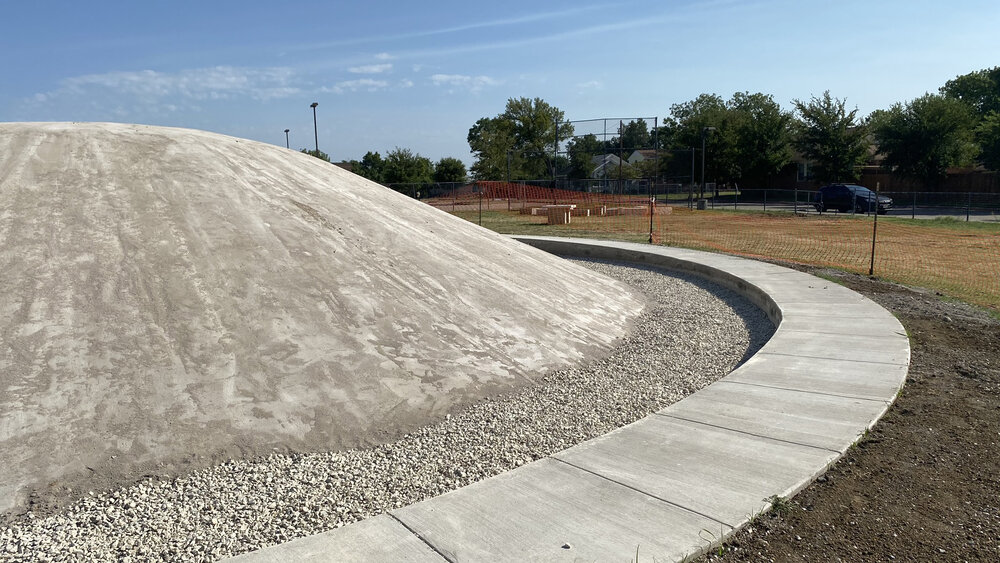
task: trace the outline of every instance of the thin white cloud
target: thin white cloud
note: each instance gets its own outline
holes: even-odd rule
[[[363,65],[348,68],[349,72],[359,74],[375,74],[384,73],[390,71],[394,66],[390,63],[383,63],[379,64]]]
[[[457,33],[479,29],[519,25],[536,22],[565,19],[578,14],[613,9],[620,9],[620,5],[611,4],[576,7],[559,11],[539,12],[506,18],[484,21],[474,22],[435,29],[383,35],[373,35],[295,46],[290,50],[316,50],[351,45],[370,43],[383,43],[389,41],[401,40]]]
[[[578,89],[585,90],[600,90],[604,88],[604,83],[598,80],[592,80],[576,84]]]
[[[394,58],[393,56],[388,53],[384,52],[380,53],[379,53],[374,56],[376,60],[390,60]]]
[[[63,80],[58,90],[34,96],[39,101],[65,95],[99,95],[101,91],[110,91],[117,95],[128,95],[150,102],[169,97],[189,98],[195,100],[214,100],[244,97],[259,100],[267,100],[292,96],[301,92],[300,88],[294,85],[294,71],[286,68],[253,69],[223,66],[184,70],[174,73],[166,73],[149,70],[135,71],[119,71],[74,77]]]
[[[367,78],[351,80],[336,83],[333,87],[320,89],[324,92],[332,92],[340,94],[349,91],[365,90],[371,92],[377,91],[385,88],[389,85],[387,81]]]
[[[414,86],[414,82],[412,80],[408,79],[402,79],[404,80],[400,81],[400,86],[404,88],[409,88]]]
[[[488,76],[473,76],[454,74],[435,74],[431,76],[432,83],[436,86],[448,87],[450,92],[456,89],[463,89],[472,92],[476,92],[481,91],[484,87],[500,85],[500,82]]]

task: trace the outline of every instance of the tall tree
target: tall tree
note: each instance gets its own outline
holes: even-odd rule
[[[975,140],[979,146],[980,152],[979,162],[988,168],[1000,171],[1000,133],[998,129],[1000,122],[1000,66],[963,75],[947,82],[940,92],[946,97],[959,100],[968,106],[976,121],[975,132]]]
[[[982,120],[992,112],[1000,112],[1000,67],[995,67],[988,69],[980,70],[960,76],[946,82],[940,90],[943,96],[959,100],[968,105],[978,120]]]
[[[564,121],[564,112],[538,98],[512,98],[507,101],[505,111],[494,118],[480,118],[469,131],[468,141],[476,160],[472,168],[475,177],[481,179],[505,179],[509,165],[511,178],[532,179],[546,178],[551,174],[557,144],[571,137],[573,130],[572,125]]]
[[[434,167],[433,178],[434,182],[465,182],[467,176],[465,164],[459,159],[451,157],[444,157],[437,162]]]
[[[652,148],[651,136],[646,121],[641,120],[632,120],[627,123],[619,126],[619,136],[614,138],[609,142],[605,152],[617,154],[623,158],[627,158],[634,150]],[[619,154],[622,148],[624,149],[624,154]]]
[[[404,183],[432,183],[433,167],[430,160],[405,148],[397,147],[387,153],[384,165],[384,181],[389,184]]]
[[[470,129],[467,138],[471,151],[476,159],[470,171],[475,178],[483,180],[499,180],[507,178],[508,169],[513,167],[513,151],[514,145],[513,124],[500,116],[490,118],[480,118]],[[516,177],[516,168],[510,172]]]
[[[734,94],[728,105],[734,130],[736,143],[733,152],[733,159],[742,183],[755,187],[767,187],[769,180],[791,161],[791,132],[792,115],[781,108],[773,99],[771,95],[744,92]]]
[[[980,123],[974,131],[976,140],[979,145],[980,153],[980,162],[987,168],[994,170],[1000,170],[1000,112],[995,111],[988,114]]]
[[[972,136],[973,117],[967,105],[959,100],[938,95],[928,94],[906,104],[896,103],[890,109],[874,112],[870,118],[872,130],[879,149],[885,156],[886,164],[903,174],[922,180],[929,186],[937,186],[945,179],[947,167],[969,164],[978,152]]]
[[[813,97],[807,102],[797,100],[793,102],[799,117],[796,127],[795,146],[812,165],[814,173],[820,181],[855,181],[860,173],[859,167],[867,160],[869,146],[866,127],[857,120],[857,108],[848,111],[845,106],[847,101],[831,97],[829,91],[825,91],[821,97]]]
[[[593,158],[604,153],[604,147],[602,142],[593,134],[588,134],[571,139],[567,145],[567,151],[569,154],[570,163],[568,175],[571,179],[581,179],[590,178],[595,167]]]
[[[732,115],[723,98],[714,94],[702,94],[693,100],[671,106],[670,117],[666,119],[659,133],[670,139],[670,148],[682,149],[692,147],[701,155],[702,138],[704,134],[705,150],[704,156],[706,180],[724,181],[738,180],[738,172],[734,159],[736,140]],[[701,158],[697,158],[700,170]]]
[[[370,180],[380,183],[385,182],[384,175],[385,163],[381,156],[378,152],[374,152],[368,151],[364,156],[361,161],[356,164],[353,168],[356,173]]]

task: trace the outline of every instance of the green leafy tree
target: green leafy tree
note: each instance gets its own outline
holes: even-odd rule
[[[511,178],[526,179],[547,178],[552,172],[557,143],[570,138],[573,131],[572,125],[564,121],[564,112],[538,98],[512,98],[507,101],[505,111],[494,118],[482,118],[470,129],[467,139],[476,160],[472,168],[473,175],[479,179],[505,179],[509,167]]]
[[[829,91],[825,91],[821,97],[813,97],[807,102],[797,100],[793,102],[799,117],[796,127],[794,144],[803,156],[812,164],[814,173],[820,181],[855,181],[859,176],[859,167],[867,160],[869,153],[869,143],[866,127],[857,120],[857,108],[849,111],[845,108],[846,101],[831,97]]]
[[[619,126],[618,136],[611,139],[607,144],[604,152],[615,154],[627,159],[634,150],[641,149],[653,148],[651,137],[647,123],[643,120],[633,120]]]
[[[682,150],[692,147],[700,153],[703,135],[705,142],[705,179],[720,182],[737,182],[764,183],[790,161],[790,132],[791,116],[782,110],[770,95],[758,93],[735,93],[728,102],[716,94],[703,94],[688,102],[673,105],[669,117],[658,132],[663,146],[670,150]],[[664,158],[662,174],[667,177],[682,175],[682,168],[690,171],[690,164],[679,159]],[[696,165],[700,170],[701,158]]]
[[[475,159],[470,171],[475,178],[483,180],[506,180],[509,168],[514,168],[511,172],[516,178],[516,168],[512,162],[514,144],[513,123],[501,116],[490,118],[481,118],[470,129],[467,139]]]
[[[671,106],[670,117],[666,119],[661,131],[669,140],[671,148],[684,148],[693,147],[701,157],[702,135],[705,135],[705,175],[707,180],[726,181],[738,179],[738,172],[734,159],[736,139],[731,113],[724,99],[714,94],[702,94],[693,100]],[[701,159],[698,157],[698,166],[700,171]]]
[[[301,152],[315,157],[327,162],[331,162],[329,155],[323,151],[319,151],[315,149],[304,149],[304,148],[299,151]]]
[[[412,152],[408,149],[397,147],[387,153],[384,164],[384,180],[387,184],[418,183],[432,183],[433,167],[430,160]]]
[[[513,148],[515,152],[520,154],[519,176],[529,179],[545,178],[551,174],[556,143],[561,139],[567,139],[572,135],[573,129],[572,125],[565,122],[563,112],[539,98],[530,99],[529,98],[509,99],[502,117],[512,122],[515,143]]]
[[[959,100],[967,104],[979,121],[984,119],[992,112],[1000,112],[1000,67],[992,67],[994,68],[981,70],[960,76],[948,81],[939,91],[946,97]]]
[[[790,113],[783,111],[770,95],[744,92],[734,94],[728,104],[735,140],[732,157],[741,182],[754,186],[767,186],[770,179],[791,161],[791,131],[792,117]]]
[[[461,160],[451,157],[444,157],[437,162],[434,167],[433,178],[434,182],[462,182],[466,181],[467,174],[465,165]]]
[[[880,150],[885,156],[885,163],[900,173],[924,181],[927,186],[937,186],[945,179],[947,167],[970,164],[976,155],[978,149],[973,141],[973,118],[967,105],[961,101],[938,95],[928,94],[905,104],[897,103],[887,110],[881,110],[872,114],[870,121],[875,140]]]
[[[994,111],[987,115],[974,130],[975,138],[979,146],[980,152],[980,162],[986,167],[992,170],[1000,170],[1000,112]]]
[[[379,153],[368,151],[359,163],[354,164],[353,169],[356,173],[370,180],[380,183],[385,183],[384,175],[385,162]]]
[[[979,147],[980,153],[979,162],[989,169],[1000,170],[1000,147],[998,147],[998,121],[1000,121],[1000,66],[963,75],[947,82],[941,89],[942,95],[962,102],[968,106],[976,121],[974,132],[974,138]]]
[[[590,178],[595,165],[593,162],[593,157],[604,154],[604,144],[593,134],[588,134],[571,139],[567,145],[567,151],[569,155],[569,168],[568,177],[572,179],[581,179]]]

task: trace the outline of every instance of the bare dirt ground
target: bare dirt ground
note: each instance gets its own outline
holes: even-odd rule
[[[911,337],[912,361],[906,384],[895,404],[873,430],[819,480],[774,511],[759,517],[722,547],[700,559],[706,561],[1000,561],[1000,320],[981,310],[936,295],[843,272],[807,268],[812,273],[834,279],[880,303],[898,317]]]

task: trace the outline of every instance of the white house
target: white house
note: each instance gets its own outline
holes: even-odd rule
[[[619,168],[624,162],[617,155],[611,154],[592,156],[592,163],[596,165],[591,174],[591,178],[598,178],[598,179],[617,176]]]
[[[654,149],[637,149],[627,159],[628,164],[634,164],[645,161],[654,161],[657,157],[657,151]]]

